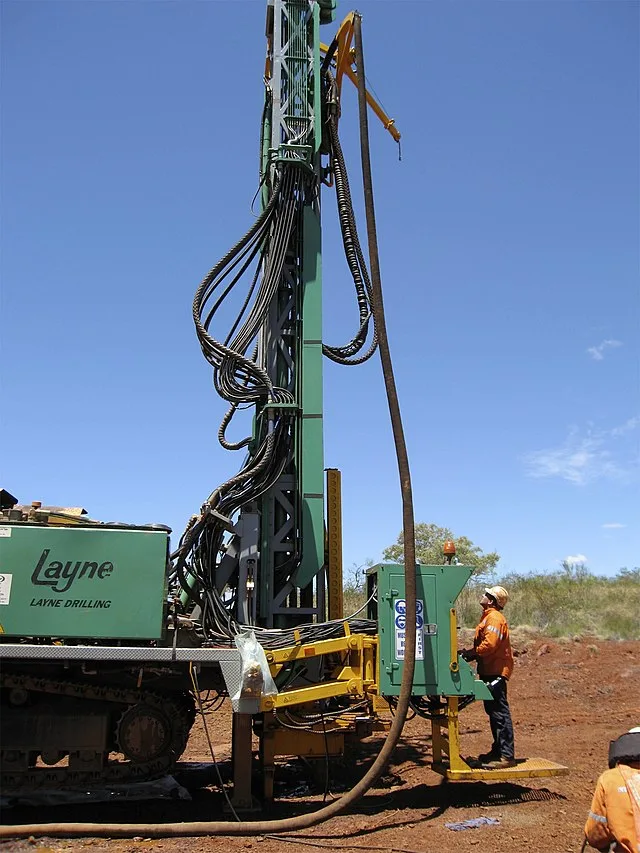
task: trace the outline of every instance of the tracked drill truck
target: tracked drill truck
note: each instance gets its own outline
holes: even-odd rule
[[[324,356],[344,365],[358,365],[376,352],[380,314],[359,240],[339,133],[342,86],[347,79],[364,86],[353,54],[354,13],[346,17],[330,44],[320,42],[320,27],[334,22],[334,0],[268,0],[265,103],[261,121],[260,213],[248,231],[203,278],[193,301],[193,320],[202,351],[213,370],[214,386],[228,407],[218,434],[222,446],[245,454],[238,473],[211,491],[172,548],[167,527],[105,523],[90,518],[82,508],[22,504],[8,491],[1,492],[0,529],[1,784],[5,794],[43,788],[89,788],[153,778],[171,772],[182,753],[206,690],[233,706],[232,763],[234,808],[252,808],[253,736],[259,736],[260,798],[270,800],[277,756],[294,755],[318,758],[342,754],[346,740],[386,729],[384,714],[400,692],[407,621],[415,618],[417,638],[413,707],[433,725],[434,767],[451,778],[528,776],[561,772],[551,766],[521,766],[501,771],[474,770],[460,757],[457,725],[460,707],[489,693],[457,653],[455,602],[472,569],[452,564],[418,567],[417,613],[407,613],[403,567],[387,564],[369,569],[367,614],[347,616],[342,611],[340,472],[324,468],[322,370]],[[345,255],[355,290],[358,320],[352,339],[342,346],[325,342],[322,328],[321,191],[335,190]],[[237,316],[230,330],[217,330],[220,309],[236,299]],[[245,438],[231,439],[227,434],[249,408],[252,418]],[[400,138],[393,122],[367,92],[367,102],[394,138]]]

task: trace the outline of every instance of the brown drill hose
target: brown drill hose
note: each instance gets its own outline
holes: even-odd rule
[[[406,639],[404,667],[396,714],[382,749],[368,771],[352,790],[339,799],[312,813],[292,818],[268,821],[224,821],[159,824],[105,824],[81,823],[37,824],[0,827],[0,839],[21,838],[32,836],[61,837],[164,837],[220,835],[235,836],[273,834],[304,829],[323,822],[343,812],[364,795],[385,769],[401,736],[412,692],[416,639],[416,620],[408,618],[406,622]],[[369,147],[365,78],[360,15],[355,15],[355,51],[358,74],[358,93],[363,181],[375,319],[378,330],[381,361],[391,419],[399,471],[403,511],[406,613],[416,613],[416,575],[415,540],[412,492],[408,458],[385,326],[376,231]]]

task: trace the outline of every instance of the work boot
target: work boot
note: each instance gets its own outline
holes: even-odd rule
[[[509,758],[502,757],[483,763],[483,769],[504,769],[516,766],[517,762],[516,762],[515,758]]]
[[[500,754],[492,749],[489,752],[480,754],[477,757],[477,761],[481,763],[485,763],[496,760],[500,759]]]

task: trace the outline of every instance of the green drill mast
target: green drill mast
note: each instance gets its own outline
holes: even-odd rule
[[[278,286],[261,333],[259,357],[275,385],[287,388],[294,398],[296,416],[291,425],[293,454],[280,477],[261,500],[261,543],[259,601],[259,621],[263,624],[295,624],[322,616],[324,609],[324,577],[320,572],[324,563],[324,478],[322,370],[322,310],[320,186],[321,107],[319,25],[333,20],[332,3],[310,3],[305,0],[271,0],[267,15],[268,71],[263,133],[264,149],[261,177],[268,187],[273,184],[273,174],[277,164],[296,168],[299,174],[293,225]]]
[[[231,404],[218,433],[225,449],[248,448],[241,472],[213,491],[182,537],[175,565],[185,604],[194,589],[207,637],[233,637],[240,625],[283,628],[326,619],[322,360],[324,355],[341,364],[359,364],[376,352],[377,340],[371,303],[372,289],[358,237],[338,131],[341,78],[357,79],[350,51],[354,12],[346,18],[329,48],[320,43],[320,26],[334,20],[335,0],[269,0],[267,11],[267,49],[260,171],[261,214],[247,233],[205,277],[194,297],[193,316],[203,353],[214,369],[214,387]],[[329,346],[323,341],[322,302],[320,190],[324,183],[335,187],[346,259],[356,291],[360,323],[351,341],[341,346]],[[258,264],[238,317],[223,342],[216,340],[210,330],[216,311],[255,259]],[[237,410],[255,407],[251,437],[232,444],[225,432]],[[397,140],[400,136],[369,94],[367,100]]]

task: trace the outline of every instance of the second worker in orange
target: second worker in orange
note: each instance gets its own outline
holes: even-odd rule
[[[483,611],[483,616],[476,629],[473,649],[466,649],[461,652],[463,659],[477,662],[477,673],[487,686],[492,696],[491,700],[484,701],[484,706],[489,718],[493,740],[490,751],[477,757],[483,766],[492,769],[515,766],[514,737],[512,719],[507,697],[507,683],[513,671],[513,659],[508,626],[502,611],[508,600],[508,593],[501,585],[486,588],[480,601]]]

